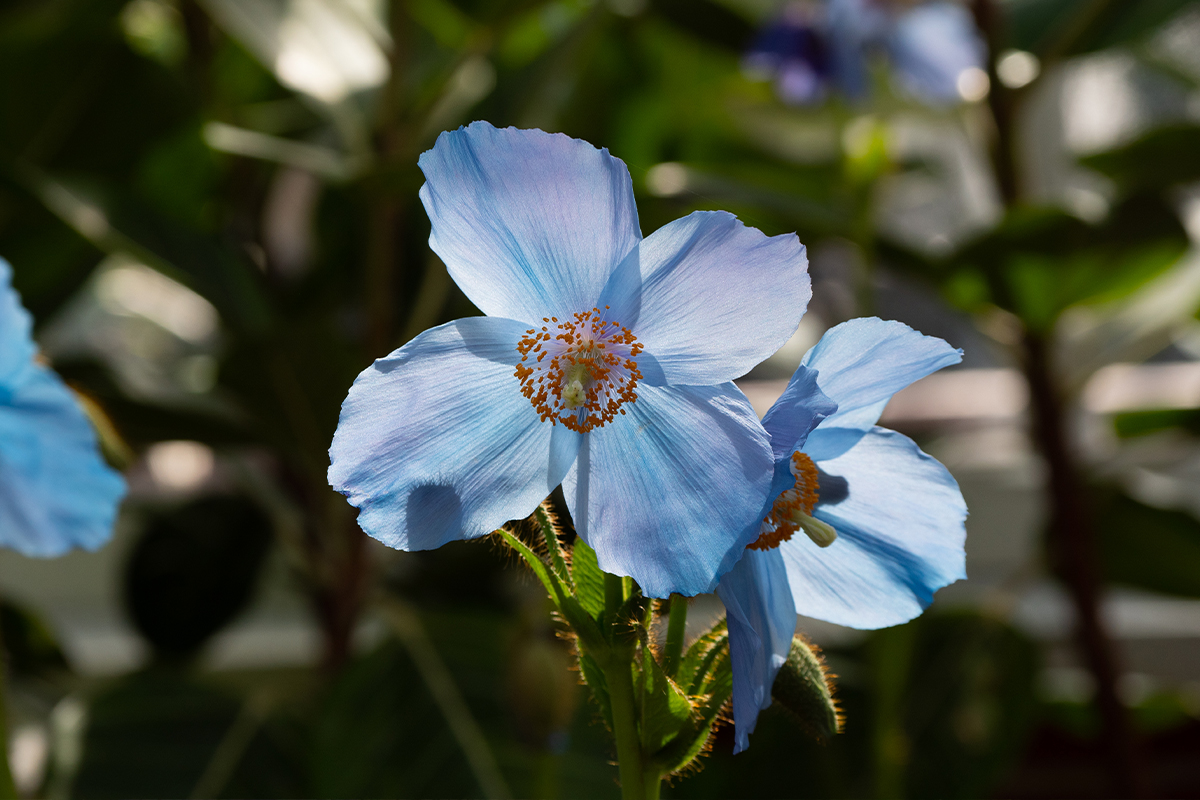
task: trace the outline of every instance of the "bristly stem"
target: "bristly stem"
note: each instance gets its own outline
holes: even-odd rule
[[[611,705],[614,737],[616,742],[622,796],[624,800],[645,800],[646,796],[640,739],[637,728],[636,711],[630,659],[615,653],[613,661],[605,671],[605,675]]]
[[[609,657],[603,667],[611,707],[613,731],[616,744],[621,787],[624,800],[643,800],[647,797],[632,673],[633,665],[633,646],[617,646],[615,641]],[[625,579],[605,572],[606,615],[614,626],[623,624],[615,618],[625,599]]]
[[[663,667],[665,674],[669,677],[674,678],[682,655],[685,635],[688,606],[688,599],[678,594],[672,594],[670,600],[669,618],[664,657]]]

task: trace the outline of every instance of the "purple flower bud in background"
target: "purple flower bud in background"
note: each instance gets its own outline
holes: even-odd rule
[[[773,80],[779,98],[790,105],[820,104],[831,91],[852,99],[861,98],[868,90],[868,68],[872,58],[886,58],[892,77],[900,91],[929,105],[944,105],[964,100],[977,101],[987,94],[986,48],[967,9],[958,3],[942,0],[909,6],[884,0],[794,0],[764,26],[744,57],[743,68],[751,79]]]

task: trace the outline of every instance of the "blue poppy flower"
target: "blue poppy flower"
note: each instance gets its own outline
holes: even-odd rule
[[[794,0],[762,29],[742,60],[748,73],[773,77],[779,97],[790,104],[805,105],[821,102],[833,89],[850,98],[861,98],[868,90],[868,61],[874,52],[887,56],[894,78],[904,91],[929,105],[944,105],[962,100],[960,80],[965,71],[985,68],[986,47],[968,10],[958,3],[942,0],[911,5],[880,0]]]
[[[903,623],[922,613],[938,589],[965,577],[965,503],[950,472],[903,435],[874,425],[892,395],[912,382],[961,359],[961,351],[897,322],[865,317],[833,327],[805,357],[783,393],[764,418],[775,461],[774,480],[760,519],[759,536],[735,567],[721,579],[717,592],[726,606],[734,680],[733,704],[737,752],[747,747],[759,710],[769,706],[774,678],[787,657],[799,614],[855,628],[872,629]]]
[[[560,482],[578,533],[596,550],[602,570],[635,578],[648,596],[708,592],[755,534],[746,527],[759,511],[772,477],[772,459],[765,433],[744,396],[729,382],[782,345],[796,329],[811,294],[805,250],[793,234],[769,238],[724,212],[695,212],[642,239],[629,174],[623,162],[583,141],[535,130],[500,129],[478,122],[442,136],[418,161],[427,181],[419,193],[432,223],[430,244],[467,297],[488,316],[461,319],[427,331],[362,372],[348,393],[330,452],[329,482],[360,510],[359,524],[367,533],[395,549],[420,550],[488,534],[508,520],[526,517]]]
[[[31,337],[32,321],[11,284],[11,267],[0,258],[0,544],[28,556],[55,557],[75,547],[94,550],[110,539],[117,508],[126,489],[122,477],[104,463],[98,451],[95,433],[75,399],[55,373],[34,361],[36,348]]]

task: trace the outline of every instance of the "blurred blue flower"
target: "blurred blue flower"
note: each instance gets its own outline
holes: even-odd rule
[[[721,579],[717,592],[726,606],[734,679],[733,704],[737,752],[746,748],[760,710],[771,704],[771,685],[788,654],[799,614],[855,628],[873,629],[902,623],[920,614],[938,589],[965,577],[965,504],[953,476],[905,436],[874,425],[891,396],[912,382],[961,359],[961,352],[939,339],[923,335],[898,322],[865,317],[833,327],[805,357],[784,392],[764,418],[775,461],[775,477],[761,517],[760,535],[733,569]]]
[[[773,79],[780,99],[798,106],[819,103],[833,90],[851,98],[861,98],[868,89],[868,61],[876,53],[888,58],[894,79],[905,92],[930,105],[943,105],[978,97],[986,63],[986,48],[966,7],[949,0],[935,0],[914,5],[890,0],[794,0],[762,29],[744,57],[743,67],[750,76]]]
[[[31,337],[32,321],[11,284],[11,267],[0,258],[0,544],[29,556],[55,557],[75,547],[95,550],[110,538],[117,509],[126,489],[122,477],[104,463],[98,451],[95,433],[75,399],[55,373],[34,361],[36,348]]]
[[[709,591],[756,534],[747,526],[759,511],[771,481],[772,461],[766,435],[745,398],[730,381],[776,350],[795,330],[811,295],[805,250],[793,234],[768,238],[725,212],[696,212],[642,239],[629,174],[623,162],[583,141],[535,130],[502,129],[478,122],[442,136],[419,160],[427,181],[419,193],[433,225],[429,243],[467,297],[488,316],[461,319],[427,331],[362,372],[347,395],[330,452],[329,482],[360,510],[359,523],[368,534],[397,549],[420,550],[487,534],[508,520],[526,517],[560,482],[578,533],[596,550],[602,570],[634,577],[649,596]]]

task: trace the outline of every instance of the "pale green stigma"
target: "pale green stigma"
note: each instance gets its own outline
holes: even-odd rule
[[[565,376],[562,394],[562,402],[564,407],[572,410],[581,406],[586,402],[587,394],[584,381],[590,381],[591,376],[585,362],[581,359],[569,367]]]
[[[583,405],[586,399],[586,392],[581,380],[577,379],[571,381],[564,387],[562,395],[562,404],[567,409],[575,409]]]
[[[796,511],[791,515],[791,519],[800,526],[815,544],[822,548],[827,547],[835,541],[838,535],[836,529],[826,523],[800,511]]]

